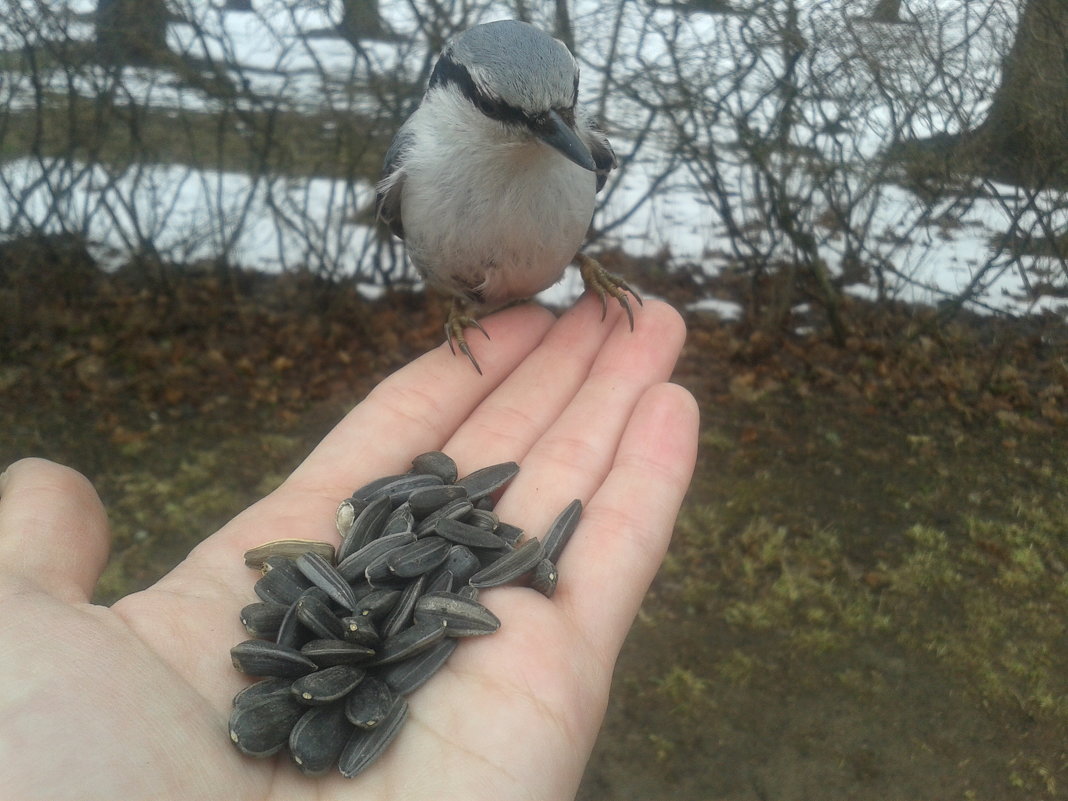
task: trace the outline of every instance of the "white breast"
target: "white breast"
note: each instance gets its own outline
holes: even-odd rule
[[[513,299],[529,297],[557,281],[582,244],[593,215],[596,177],[531,136],[521,136],[478,112],[473,105],[449,92],[437,91],[430,93],[412,118],[415,140],[404,161],[405,176],[401,204],[406,244],[410,258],[427,280],[450,292],[481,297],[487,306],[496,306]]]

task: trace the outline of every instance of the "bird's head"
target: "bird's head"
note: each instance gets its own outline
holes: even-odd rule
[[[596,166],[589,147],[578,134],[576,120],[579,68],[575,59],[563,43],[527,23],[509,20],[478,25],[456,36],[446,44],[430,76],[427,91],[444,90],[458,93],[486,116],[510,127],[523,129],[586,170],[594,171]]]

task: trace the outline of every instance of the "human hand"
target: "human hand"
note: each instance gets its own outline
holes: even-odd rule
[[[515,307],[484,320],[493,342],[472,344],[486,375],[475,376],[468,362],[440,346],[384,381],[350,412],[275,492],[237,516],[152,587],[103,608],[87,602],[108,556],[107,518],[92,486],[76,472],[39,459],[12,464],[0,485],[0,772],[4,797],[15,799],[225,799],[229,801],[306,798],[551,800],[573,798],[603,717],[615,658],[663,555],[696,458],[697,410],[690,394],[667,381],[685,336],[677,313],[659,302],[646,303],[631,334],[618,308],[602,324],[599,302],[587,296],[557,321],[537,306]],[[249,681],[230,666],[229,648],[246,637],[237,612],[251,600],[255,574],[243,565],[242,552],[269,540],[290,537],[338,541],[333,522],[336,505],[356,487],[381,475],[406,471],[416,453],[444,449],[465,472],[497,462],[517,460],[522,468],[496,506],[501,518],[539,536],[568,502],[577,497],[586,504],[581,523],[558,563],[560,580],[552,600],[523,587],[485,590],[479,599],[503,621],[495,635],[464,641],[433,680],[411,696],[408,722],[383,756],[357,779],[304,777],[281,758],[263,761],[244,757],[228,742],[227,723],[233,694]]]

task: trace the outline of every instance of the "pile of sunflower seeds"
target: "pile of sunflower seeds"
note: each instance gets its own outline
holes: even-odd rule
[[[497,519],[492,496],[515,476],[519,467],[513,461],[484,468],[458,480],[455,462],[442,452],[430,452],[414,458],[411,472],[378,479],[357,490],[339,505],[336,519],[341,545],[302,540],[277,540],[246,552],[246,564],[263,572],[254,589],[260,600],[243,608],[240,618],[251,638],[230,649],[237,670],[262,679],[236,694],[229,724],[231,740],[244,755],[269,758],[285,747],[305,775],[323,775],[336,764],[343,776],[354,777],[368,767],[396,737],[407,716],[407,697],[444,665],[462,637],[486,635],[499,629],[500,620],[477,601],[479,590],[519,581],[551,597],[558,579],[555,564],[582,513],[580,500],[567,505],[543,538],[521,541],[523,530]]]

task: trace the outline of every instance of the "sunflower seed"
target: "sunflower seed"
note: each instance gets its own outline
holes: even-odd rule
[[[383,639],[387,640],[409,625],[417,601],[423,592],[426,580],[426,576],[419,576],[416,580],[411,582],[403,591],[393,608],[384,619],[381,626],[381,635]]]
[[[291,684],[291,691],[300,702],[311,705],[324,705],[340,699],[354,689],[366,675],[363,669],[347,664],[341,664],[327,667],[297,679]]]
[[[351,554],[337,566],[337,570],[346,581],[353,582],[364,578],[368,566],[378,558],[396,548],[416,542],[416,535],[410,531],[383,536],[370,542],[359,550]]]
[[[389,496],[391,508],[395,508],[408,501],[412,493],[423,488],[443,485],[442,480],[438,476],[423,474],[406,474],[384,485],[375,491],[369,498],[369,502],[374,502],[378,497]]]
[[[382,526],[391,511],[391,507],[388,497],[382,497],[375,501],[368,503],[352,523],[349,531],[343,539],[337,553],[337,561],[340,562],[378,536]]]
[[[408,500],[408,504],[415,519],[420,519],[451,502],[467,498],[467,490],[455,485],[440,485],[420,489],[413,492]]]
[[[431,451],[415,457],[412,462],[412,468],[414,473],[436,475],[446,484],[452,484],[456,481],[458,474],[456,463],[452,458],[439,451]]]
[[[379,492],[381,488],[405,476],[403,474],[385,476],[374,480],[364,485],[353,492],[350,499],[353,503],[367,505]]]
[[[463,586],[457,591],[457,595],[468,600],[477,601],[480,593],[479,589],[468,584],[468,585]]]
[[[308,673],[316,669],[316,664],[295,649],[262,640],[247,640],[231,648],[231,658],[235,668],[250,675],[266,677],[297,677]]]
[[[363,644],[334,639],[316,639],[305,643],[300,649],[302,654],[309,658],[320,667],[326,668],[338,665],[358,664],[367,662],[375,656],[375,650]]]
[[[480,527],[451,519],[441,519],[435,526],[435,532],[440,536],[454,543],[474,548],[504,549],[508,544],[495,534]]]
[[[583,510],[582,502],[577,498],[567,506],[553,522],[542,540],[546,558],[555,563],[575,530],[577,526]]]
[[[543,559],[543,546],[537,538],[531,538],[518,548],[510,552],[472,576],[469,583],[476,588],[486,588],[499,586],[514,580],[520,577],[534,568]]]
[[[530,582],[530,586],[550,599],[555,591],[558,579],[558,572],[553,562],[546,558],[539,562],[532,574]]]
[[[459,639],[449,638],[440,641],[426,650],[406,660],[385,666],[378,675],[384,680],[393,692],[399,695],[408,695],[426,683],[446,662],[459,643]]]
[[[340,605],[350,610],[354,609],[357,603],[357,599],[351,586],[335,567],[324,560],[319,554],[307,553],[297,558],[296,563],[297,568],[316,586],[323,590],[330,598]]]
[[[233,697],[233,705],[249,705],[270,697],[281,695],[289,696],[292,680],[288,678],[274,677],[260,680],[244,688]]]
[[[357,615],[368,617],[374,620],[378,620],[389,612],[400,597],[401,593],[399,590],[387,589],[378,589],[365,596],[361,600],[356,611]]]
[[[462,545],[455,545],[450,548],[446,558],[439,569],[449,571],[453,574],[455,584],[463,585],[467,583],[471,576],[475,574],[481,567],[478,557],[468,548]]]
[[[491,494],[505,485],[519,472],[519,465],[514,462],[505,462],[477,470],[454,482],[457,486],[465,487],[469,497],[473,502]]]
[[[317,776],[325,774],[336,762],[354,728],[347,720],[344,713],[344,702],[337,702],[326,706],[314,707],[306,711],[293,727],[288,740],[289,749],[293,759],[305,775]]]
[[[433,574],[429,574],[426,586],[426,592],[450,592],[455,584],[455,580],[452,571],[438,568]]]
[[[388,553],[386,563],[390,571],[396,576],[407,578],[422,575],[439,566],[445,559],[451,546],[449,542],[439,537],[430,536]]]
[[[458,498],[428,515],[416,525],[415,532],[418,537],[423,537],[433,533],[438,522],[443,519],[457,519],[466,516],[473,508],[470,500],[463,498]]]
[[[325,594],[319,587],[308,589],[296,602],[296,614],[299,621],[311,631],[320,637],[340,639],[345,631],[341,621],[329,606],[325,599]]]
[[[271,756],[280,750],[287,742],[291,729],[307,709],[293,698],[288,691],[284,695],[275,694],[247,703],[239,704],[233,708],[229,721],[229,732],[231,740],[241,752],[247,755],[261,758]]]
[[[240,619],[250,637],[262,639],[274,639],[289,608],[282,604],[263,602],[248,604],[241,610]]]
[[[406,503],[399,506],[391,512],[384,525],[380,536],[383,537],[393,534],[404,532],[411,532],[415,524],[415,518],[410,505]]]
[[[523,529],[508,523],[500,522],[496,528],[494,533],[508,544],[515,546],[522,537],[524,533]]]
[[[374,665],[387,664],[400,661],[416,654],[430,647],[445,636],[445,628],[438,619],[415,624],[394,635],[383,640],[378,650]]]
[[[342,618],[344,630],[343,636],[345,641],[371,647],[375,646],[381,639],[375,624],[369,616],[355,615]]]
[[[298,649],[304,641],[308,639],[308,633],[301,623],[297,615],[296,602],[293,602],[288,608],[279,628],[275,641],[278,645]]]
[[[295,602],[306,589],[310,586],[310,582],[297,570],[291,561],[287,559],[266,571],[254,585],[254,591],[262,600],[287,606]],[[269,557],[273,562],[278,557]]]
[[[384,681],[373,676],[368,676],[351,692],[346,700],[345,714],[350,722],[361,729],[370,729],[376,727],[387,716],[395,701],[394,696],[389,687]]]
[[[364,578],[367,584],[377,589],[388,589],[401,590],[408,583],[405,579],[395,575],[389,565],[389,559],[396,548],[376,558],[368,565],[364,572]]]
[[[329,561],[334,561],[335,549],[332,544],[324,542],[299,539],[280,539],[260,545],[245,552],[244,557],[246,566],[258,569],[262,568],[267,557],[274,556],[289,558],[295,558],[306,552],[316,552]]]
[[[374,762],[385,750],[399,732],[407,716],[407,704],[403,698],[398,698],[385,718],[376,726],[369,730],[355,729],[345,744],[339,758],[339,767],[341,774],[347,778],[356,776]]]
[[[473,525],[491,532],[495,530],[500,521],[498,515],[492,511],[475,508],[463,519],[463,522]]]
[[[438,621],[444,623],[446,630],[446,636],[453,637],[475,636],[492,633],[500,629],[500,620],[489,610],[477,601],[469,600],[456,593],[427,593],[419,598],[415,605],[414,618],[417,623],[428,621]]]

